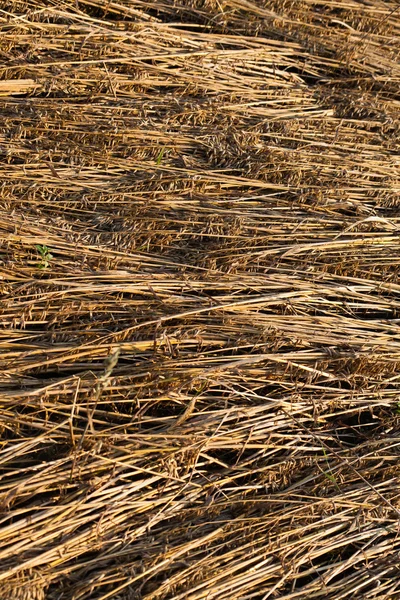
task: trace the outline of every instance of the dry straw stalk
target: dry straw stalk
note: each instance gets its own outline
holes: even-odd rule
[[[397,2],[376,0],[111,0],[0,1],[0,433],[0,600],[290,600],[394,600],[400,597],[399,483],[400,289],[399,153],[400,11]]]

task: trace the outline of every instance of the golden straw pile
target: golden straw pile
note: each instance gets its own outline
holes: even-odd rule
[[[0,600],[394,600],[400,598],[400,236],[400,4],[392,0],[2,0],[0,4]]]

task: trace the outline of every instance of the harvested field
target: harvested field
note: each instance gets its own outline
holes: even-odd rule
[[[400,61],[400,4],[387,0],[0,0],[0,600],[400,600],[400,279]]]

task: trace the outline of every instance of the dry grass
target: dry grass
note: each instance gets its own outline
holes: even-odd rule
[[[155,600],[400,599],[399,483],[400,421],[398,417],[400,348],[400,161],[398,152],[400,101],[400,6],[393,1],[363,0],[11,0],[0,2],[0,276],[1,280],[0,427],[0,600],[27,599]]]

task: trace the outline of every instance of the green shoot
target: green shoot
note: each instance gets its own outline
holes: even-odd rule
[[[35,247],[38,252],[40,256],[40,261],[37,265],[38,269],[47,269],[50,265],[51,259],[52,261],[53,256],[50,252],[48,247],[45,245],[35,245]]]

